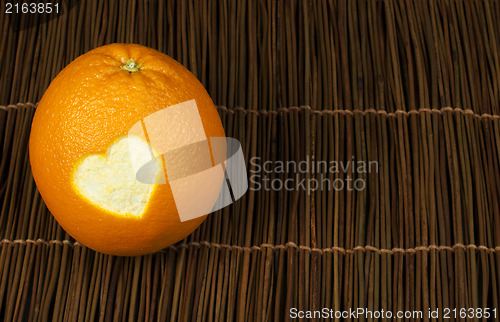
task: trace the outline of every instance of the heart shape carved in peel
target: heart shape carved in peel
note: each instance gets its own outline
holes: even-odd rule
[[[73,183],[79,193],[93,204],[98,206],[117,215],[139,217],[143,214],[152,193],[156,185],[142,183],[136,179],[136,170],[133,165],[148,162],[151,158],[152,150],[149,144],[142,139],[134,136],[127,135],[120,138],[107,148],[106,154],[91,154],[82,159],[74,168],[72,177]],[[155,177],[159,177],[161,168],[152,169]]]

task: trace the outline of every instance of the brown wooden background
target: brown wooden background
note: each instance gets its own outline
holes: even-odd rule
[[[374,310],[417,310],[471,307],[499,308],[500,284],[500,1],[426,0],[287,1],[281,0],[65,1],[60,15],[4,15],[4,0],[0,17],[0,240],[0,320],[58,321],[117,320],[142,321],[281,321],[288,318],[289,307],[312,310],[327,307],[337,310],[362,307]],[[367,188],[362,191],[317,191],[309,195],[303,191],[249,191],[242,200],[208,217],[201,227],[184,241],[156,254],[134,258],[106,256],[79,245],[59,227],[44,205],[32,180],[27,150],[30,124],[37,103],[56,74],[77,56],[93,48],[111,42],[133,42],[153,47],[174,57],[190,69],[206,87],[219,109],[227,135],[241,140],[246,158],[258,156],[263,160],[305,160],[307,156],[326,161],[378,160],[380,172],[354,176],[366,180]],[[320,178],[318,173],[308,172],[304,178]]]

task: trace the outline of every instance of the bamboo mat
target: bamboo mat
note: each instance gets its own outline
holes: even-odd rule
[[[146,321],[285,321],[292,307],[303,310],[366,308],[372,310],[423,310],[441,308],[499,308],[500,284],[500,1],[370,1],[199,0],[173,1],[66,1],[59,16],[0,15],[0,148],[2,152],[0,163],[0,321],[102,321],[113,320]],[[51,216],[38,193],[31,174],[27,148],[30,125],[37,101],[56,74],[77,56],[93,48],[111,42],[133,42],[153,47],[172,56],[191,70],[207,88],[219,110],[227,135],[241,141],[249,170],[255,170],[249,159],[299,161],[314,156],[317,161],[378,161],[379,172],[354,175],[366,181],[366,189],[359,191],[249,191],[239,202],[213,214],[187,239],[156,254],[135,258],[107,256],[83,247],[64,232]],[[321,174],[309,171],[301,176],[319,179]],[[286,179],[288,174],[275,174],[277,178]]]

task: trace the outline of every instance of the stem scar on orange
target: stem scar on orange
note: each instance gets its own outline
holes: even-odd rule
[[[160,110],[186,101],[195,100],[206,137],[221,137],[225,135],[218,113],[210,97],[200,82],[183,66],[171,58],[155,50],[143,46],[131,44],[111,44],[93,50],[77,58],[61,71],[51,83],[37,107],[32,125],[29,145],[31,168],[39,191],[48,208],[62,227],[79,242],[95,250],[109,254],[129,256],[152,253],[183,239],[198,227],[207,216],[181,222],[179,217],[169,184],[143,184],[130,175],[130,166],[123,152],[131,144],[139,151],[149,152],[153,147],[139,138],[128,137],[127,132],[133,125],[147,116]],[[190,124],[181,124],[187,128]]]

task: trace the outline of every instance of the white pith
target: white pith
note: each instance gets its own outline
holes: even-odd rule
[[[143,164],[151,160],[150,144],[136,136],[127,135],[120,138],[107,148],[106,154],[90,154],[79,162],[74,171],[73,182],[81,194],[94,204],[119,215],[141,217],[145,210],[156,184],[146,184],[136,180],[136,169],[133,165]],[[158,178],[161,170],[157,165],[153,170],[152,177]]]

